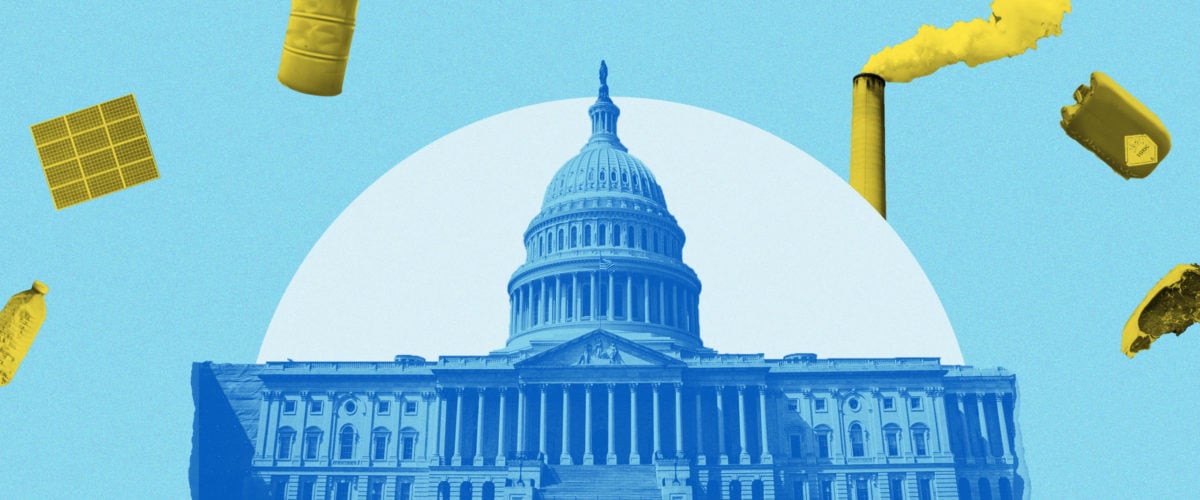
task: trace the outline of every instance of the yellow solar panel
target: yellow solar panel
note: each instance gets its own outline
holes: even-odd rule
[[[87,108],[31,126],[31,133],[57,210],[158,178],[158,173],[134,96],[130,94],[98,105]]]

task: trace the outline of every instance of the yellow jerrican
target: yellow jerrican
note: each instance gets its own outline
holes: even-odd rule
[[[1158,117],[1144,105],[1104,73],[1092,72],[1090,79],[1091,86],[1081,85],[1073,94],[1076,104],[1061,108],[1062,119],[1060,124],[1067,134],[1108,164],[1113,170],[1126,179],[1143,178],[1149,175],[1171,150],[1170,134]]]
[[[861,72],[877,74],[890,82],[906,82],[933,73],[942,67],[962,62],[971,67],[1005,57],[1012,57],[1036,48],[1037,40],[1049,36],[1061,34],[1061,20],[1071,9],[1070,0],[995,0],[991,5],[991,18],[957,22],[945,29],[923,24],[914,37],[899,44],[884,49],[869,59]]]
[[[0,314],[0,385],[7,385],[12,379],[30,347],[46,315],[44,296],[48,291],[48,287],[40,281],[34,281],[30,290],[20,292],[12,296]]]
[[[322,96],[334,96],[341,93],[354,28],[357,0],[293,0],[277,79],[284,85],[301,93]]]

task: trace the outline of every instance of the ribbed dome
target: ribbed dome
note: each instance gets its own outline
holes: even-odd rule
[[[597,196],[613,197],[622,195],[641,198],[655,203],[664,209],[666,204],[662,192],[653,175],[641,161],[625,152],[613,147],[608,143],[600,143],[594,145],[590,145],[560,168],[550,183],[546,191],[542,208],[546,209],[560,202]]]

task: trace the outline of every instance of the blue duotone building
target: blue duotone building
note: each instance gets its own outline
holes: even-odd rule
[[[282,361],[256,365],[197,363],[192,367],[196,417],[191,473],[193,495],[199,498],[347,499],[783,499],[924,500],[1025,498],[1028,490],[1021,459],[1015,376],[1004,370],[942,365],[938,358],[826,359],[804,353],[769,360],[761,354],[722,354],[704,346],[700,334],[700,279],[682,258],[685,237],[651,171],[624,148],[617,134],[618,108],[609,97],[603,64],[598,100],[588,109],[593,131],[580,153],[566,162],[547,186],[542,207],[522,237],[528,254],[507,285],[511,306],[508,343],[486,356],[441,356],[436,361],[400,354],[391,362]]]

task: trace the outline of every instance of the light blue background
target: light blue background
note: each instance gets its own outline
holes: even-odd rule
[[[193,410],[188,378],[191,361],[253,362],[276,303],[310,247],[350,200],[396,163],[438,137],[484,117],[536,102],[593,95],[597,60],[607,58],[618,94],[676,101],[717,111],[757,125],[799,146],[846,178],[851,78],[874,51],[910,37],[919,25],[987,16],[986,1],[929,2],[690,3],[664,7],[641,2],[455,3],[368,1],[362,2],[343,96],[314,98],[287,90],[274,80],[290,5],[285,1],[0,2],[0,188],[0,294],[16,293],[36,278],[49,283],[49,317],[14,383],[0,389],[0,498],[185,498]],[[1012,369],[1020,378],[1025,455],[1035,498],[1168,498],[1200,487],[1196,471],[1200,331],[1162,340],[1132,361],[1119,353],[1120,329],[1146,290],[1175,264],[1200,260],[1195,201],[1197,124],[1195,11],[1155,3],[1087,2],[1065,18],[1062,36],[1043,40],[1038,51],[974,68],[949,67],[917,82],[887,85],[888,219],[924,267],[948,312],[968,363]],[[38,122],[132,92],[137,97],[162,179],[61,211],[54,211],[27,127]],[[1125,181],[1062,132],[1057,111],[1093,70],[1104,71],[1155,111],[1173,133],[1171,156],[1147,179]],[[448,186],[447,215],[471,207]]]

